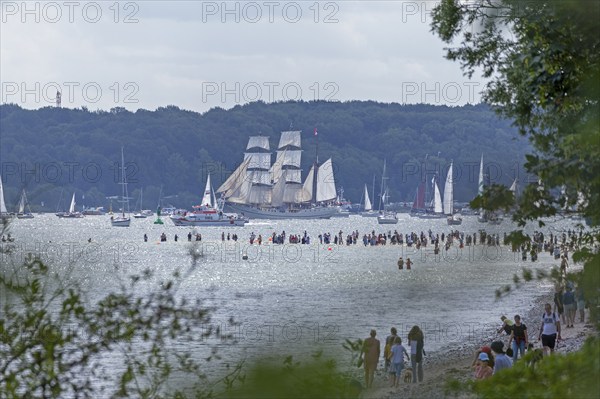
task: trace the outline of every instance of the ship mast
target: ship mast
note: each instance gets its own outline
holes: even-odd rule
[[[316,140],[316,143],[315,160],[313,164],[313,182],[312,199],[313,197],[312,203],[316,204],[317,203],[317,199],[318,179],[317,180],[319,164],[318,159],[318,132],[316,126],[314,129],[314,136]]]

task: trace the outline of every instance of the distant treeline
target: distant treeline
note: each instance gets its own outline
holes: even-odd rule
[[[33,210],[53,210],[67,207],[73,190],[76,194],[78,206],[109,206],[107,197],[120,195],[119,176],[120,148],[124,147],[132,209],[139,197],[140,189],[144,190],[144,208],[155,208],[161,195],[163,205],[171,204],[178,207],[188,207],[200,201],[208,172],[216,189],[242,160],[249,135],[270,136],[271,150],[275,153],[281,130],[302,130],[304,177],[315,157],[317,139],[319,162],[333,157],[336,185],[344,188],[344,196],[355,203],[361,201],[365,183],[371,193],[375,181],[375,197],[370,200],[377,206],[384,158],[387,164],[391,202],[412,202],[419,181],[430,182],[437,172],[441,191],[450,160],[454,162],[455,201],[469,201],[476,193],[480,158],[482,153],[492,182],[510,185],[518,173],[521,184],[526,181],[522,166],[530,146],[511,126],[509,121],[499,119],[487,105],[468,105],[460,107],[388,104],[367,101],[337,102],[314,101],[310,102],[252,103],[227,110],[216,108],[202,114],[170,106],[133,112],[120,108],[103,111],[46,107],[30,111],[13,104],[0,105],[0,156],[6,201],[9,209],[15,207],[22,189],[26,188]]]

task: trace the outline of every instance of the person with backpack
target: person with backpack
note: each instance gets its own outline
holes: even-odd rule
[[[538,339],[542,341],[543,348],[545,353],[550,352],[548,353],[553,354],[556,343],[556,339],[561,340],[561,330],[560,321],[556,314],[557,313],[552,312],[552,305],[549,303],[545,303],[545,312],[542,317],[542,323],[539,334]]]

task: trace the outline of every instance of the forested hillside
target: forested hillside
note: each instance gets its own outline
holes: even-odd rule
[[[44,108],[36,110],[27,110],[11,104],[0,106],[0,156],[6,201],[9,208],[16,206],[21,188],[26,188],[33,210],[39,210],[43,201],[45,210],[53,211],[75,190],[79,205],[109,206],[106,197],[120,194],[118,167],[121,145],[124,149],[132,208],[144,188],[144,208],[156,208],[161,188],[163,203],[187,208],[200,200],[209,171],[216,189],[242,160],[249,135],[269,135],[272,152],[276,150],[281,130],[302,130],[303,150],[303,170],[307,171],[314,160],[317,139],[313,129],[318,128],[318,153],[320,162],[333,158],[337,187],[344,187],[346,199],[359,203],[366,183],[371,192],[374,177],[378,194],[384,158],[387,162],[391,202],[412,201],[419,180],[430,180],[437,170],[442,188],[449,162],[454,161],[455,201],[468,201],[475,195],[480,157],[483,153],[492,181],[510,185],[516,173],[522,173],[521,166],[529,146],[506,121],[501,120],[485,105],[454,107],[426,105],[408,105],[358,102],[319,102],[252,103],[227,110],[217,108],[201,114],[169,106],[152,111],[142,110],[132,112],[122,109],[92,112],[85,109]],[[518,178],[522,184],[527,178],[521,174]]]

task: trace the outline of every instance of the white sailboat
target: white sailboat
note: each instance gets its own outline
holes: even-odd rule
[[[481,157],[479,173],[478,186],[478,194],[480,197],[483,193],[484,189],[484,178],[483,155],[482,153]],[[480,207],[479,212],[478,221],[482,223],[487,223],[488,219],[486,212],[482,209]]]
[[[171,215],[170,218],[175,226],[243,226],[248,220],[235,214],[229,214],[223,213],[218,204],[215,197],[210,180],[210,175],[208,175],[205,189],[201,204],[193,207],[194,211],[181,214]]]
[[[444,188],[444,193],[443,204],[444,212],[447,216],[447,221],[448,225],[462,225],[462,219],[459,214],[454,214],[453,204],[454,200],[453,195],[453,162],[451,162],[448,171]]]
[[[361,211],[361,216],[366,217],[374,217],[378,216],[378,212],[374,211],[370,199],[366,184],[365,183],[364,196],[364,209],[362,213]]]
[[[15,215],[10,214],[7,209],[4,197],[3,186],[2,180],[0,175],[0,223],[3,223],[4,220],[12,217]]]
[[[34,218],[34,215],[32,214],[26,194],[25,189],[24,190],[23,188],[21,197],[19,203],[17,218],[22,219],[29,219]]]
[[[67,212],[62,212],[55,214],[60,218],[81,218],[85,216],[81,213],[76,211],[75,191],[72,196],[72,198],[69,209]]]
[[[121,204],[121,215],[116,216],[111,216],[111,225],[115,227],[129,227],[131,219],[130,219],[129,215],[125,215],[125,207],[127,207],[127,213],[129,214],[129,200],[127,188],[126,174],[125,167],[123,146],[121,149],[121,175],[122,195],[120,200]]]
[[[417,213],[416,216],[422,219],[437,219],[445,217],[443,210],[443,204],[441,194],[435,176],[432,179],[433,194],[433,198],[429,206],[424,213]]]
[[[139,206],[140,211],[134,214],[133,217],[136,218],[146,218],[153,215],[153,211],[146,209],[142,209],[143,207],[143,189],[140,189],[140,193]]]
[[[396,212],[387,210],[387,206],[389,197],[388,189],[386,181],[387,180],[386,171],[386,162],[384,159],[384,164],[383,168],[381,189],[382,191],[380,197],[379,213],[377,217],[378,224],[397,224],[398,220]]]
[[[329,218],[339,212],[339,207],[328,205],[337,198],[331,158],[321,165],[315,161],[303,183],[301,179],[301,131],[285,131],[281,133],[275,164],[271,164],[271,155],[268,138],[264,136],[253,136],[249,138],[243,162],[234,172],[217,190],[230,208],[250,219],[310,219]]]

